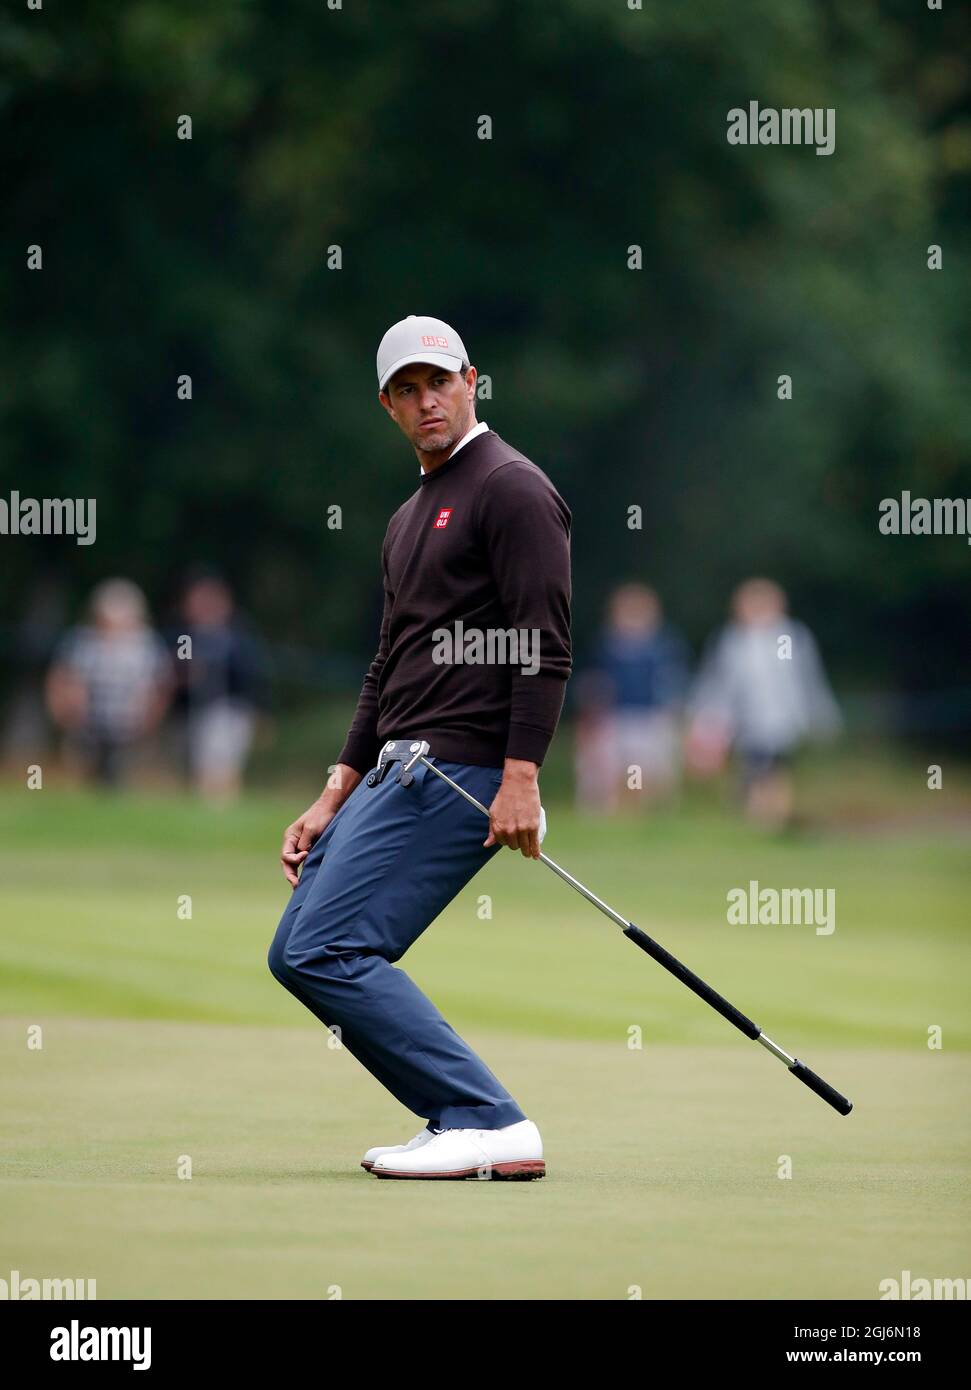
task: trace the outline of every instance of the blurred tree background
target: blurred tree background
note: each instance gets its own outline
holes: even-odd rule
[[[963,537],[882,537],[878,502],[907,488],[916,496],[971,497],[971,243],[971,24],[966,6],[928,10],[922,0],[704,0],[631,9],[625,0],[427,0],[422,4],[312,0],[77,0],[0,18],[0,98],[4,116],[0,495],[97,498],[98,543],[86,548],[63,538],[3,539],[2,637],[9,685],[21,624],[45,583],[69,621],[96,580],[118,572],[139,581],[161,615],[186,565],[205,560],[225,570],[257,625],[286,651],[318,652],[337,683],[354,692],[377,640],[380,544],[389,515],[415,488],[416,461],[375,400],[374,351],[385,328],[411,311],[454,322],[493,389],[478,414],[548,472],[574,512],[575,651],[581,663],[610,585],[633,576],[653,582],[696,646],[723,616],[730,586],[749,572],[771,573],[817,632],[838,687],[956,693],[971,687],[969,551]],[[727,144],[727,111],[755,100],[763,106],[836,108],[836,151]],[[43,246],[43,271],[26,269],[28,245]],[[927,269],[927,246],[943,247],[943,271]],[[793,400],[776,399],[781,373],[793,377]],[[179,375],[192,376],[192,401],[176,398]],[[327,507],[343,508],[343,529],[327,529]],[[632,504],[643,507],[643,531],[627,529]],[[192,117],[192,141],[176,138],[181,116]],[[643,270],[627,268],[631,245],[642,247]],[[492,117],[492,140],[477,138],[480,116]]]

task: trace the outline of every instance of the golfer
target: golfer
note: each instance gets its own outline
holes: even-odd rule
[[[392,1178],[541,1177],[545,1172],[540,1132],[497,1078],[395,962],[503,845],[537,859],[540,829],[538,774],[559,719],[572,660],[570,629],[570,511],[542,470],[475,418],[476,372],[455,329],[435,318],[411,316],[389,328],[376,353],[380,403],[414,449],[421,470],[417,489],[391,517],[383,545],[384,610],[377,652],[368,669],[347,738],[323,793],[285,832],[280,860],[293,892],[269,951],[269,969],[402,1104],[427,1123],[411,1142],[368,1149],[362,1165],[377,1176]],[[389,776],[367,785],[385,741],[428,740],[432,762],[491,811],[487,836],[481,813],[421,763],[408,786]]]

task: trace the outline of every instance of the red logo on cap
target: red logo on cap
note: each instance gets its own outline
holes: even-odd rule
[[[437,347],[448,348],[448,341],[446,337],[428,335],[424,335],[421,340],[424,347]]]
[[[445,527],[448,523],[452,510],[451,508],[443,508],[440,511],[434,523],[434,527],[440,529]]]

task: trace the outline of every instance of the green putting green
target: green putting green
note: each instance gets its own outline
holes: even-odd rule
[[[371,1178],[357,1165],[367,1146],[409,1139],[422,1122],[401,1109],[268,974],[264,955],[288,891],[275,859],[294,802],[256,798],[221,815],[173,798],[122,800],[6,792],[0,798],[2,1178],[0,1182],[0,1277],[96,1278],[99,1297],[513,1298],[878,1298],[881,1279],[968,1276],[969,1084],[967,849],[963,830],[913,827],[881,835],[836,831],[776,840],[716,816],[586,823],[554,804],[545,849],[856,1103],[843,1119],[670,977],[545,868],[505,852],[472,882],[402,962],[511,1090],[544,1134],[548,1174],[541,1183],[390,1183]],[[811,925],[728,925],[725,895],[755,880],[766,886],[835,889],[835,931],[824,936]],[[28,1047],[33,1025],[42,1027],[43,1048]],[[932,1028],[942,1029],[942,1047],[927,1047]]]

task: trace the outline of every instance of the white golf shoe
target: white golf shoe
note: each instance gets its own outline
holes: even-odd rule
[[[407,1143],[393,1146],[378,1146],[370,1148],[365,1154],[361,1162],[362,1167],[370,1171],[378,1158],[390,1154],[397,1154],[410,1152],[425,1145],[435,1137],[434,1133],[426,1127]]]
[[[443,1179],[531,1179],[545,1176],[542,1140],[535,1124],[528,1119],[503,1128],[490,1130],[466,1129],[446,1129],[421,1146],[408,1152],[387,1151],[372,1164],[372,1175],[384,1178]]]

